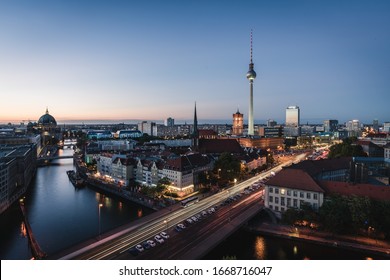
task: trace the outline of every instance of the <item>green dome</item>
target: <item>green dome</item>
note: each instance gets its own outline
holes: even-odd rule
[[[38,121],[38,125],[47,126],[56,126],[57,124],[56,120],[55,119],[52,115],[49,114],[48,109],[46,109],[46,114],[42,115],[39,119]]]

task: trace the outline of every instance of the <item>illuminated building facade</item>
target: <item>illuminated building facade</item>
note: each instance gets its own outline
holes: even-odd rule
[[[238,109],[237,108],[237,111],[233,116],[232,134],[238,136],[243,134],[243,127],[244,129],[243,120],[243,114],[240,113]]]

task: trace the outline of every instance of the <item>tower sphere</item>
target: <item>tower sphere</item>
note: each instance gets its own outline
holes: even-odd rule
[[[252,69],[248,71],[246,75],[246,78],[250,80],[254,80],[256,77],[256,72]]]

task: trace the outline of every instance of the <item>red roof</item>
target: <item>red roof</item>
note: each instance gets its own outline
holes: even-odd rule
[[[198,167],[204,166],[210,163],[210,158],[206,156],[197,153],[195,154],[185,155],[178,157],[174,159],[169,159],[166,161],[165,168],[167,169],[181,171],[186,171],[191,170]]]
[[[219,154],[225,152],[234,153],[238,154],[243,152],[243,150],[240,145],[238,141],[235,139],[199,139],[199,152],[204,153]]]
[[[215,130],[210,129],[200,129],[198,130],[199,136],[206,136],[208,135],[213,136],[218,134],[214,131]]]
[[[299,169],[287,168],[288,169],[283,169],[279,172],[266,183],[268,185],[288,188],[308,191],[319,192],[324,193],[324,191],[312,177],[308,173],[304,171]]]
[[[330,159],[325,159],[313,161],[314,160],[306,160],[299,163],[298,164],[294,164],[288,168],[304,170],[314,177],[322,172],[340,170],[349,169],[352,158],[350,157],[342,157],[344,158]]]
[[[390,186],[381,186],[366,184],[352,184],[347,182],[327,181],[321,181],[319,184],[327,193],[332,194],[336,194],[350,196],[352,195],[368,197],[377,200],[390,201]]]

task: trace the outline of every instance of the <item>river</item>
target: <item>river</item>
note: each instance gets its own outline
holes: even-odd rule
[[[154,210],[129,202],[122,201],[115,197],[101,194],[95,190],[88,187],[80,188],[75,188],[67,177],[66,170],[75,169],[72,159],[60,159],[55,161],[50,166],[38,168],[36,176],[25,196],[25,204],[27,212],[27,216],[35,237],[43,251],[50,255],[65,249],[80,242],[97,237],[99,233],[99,203],[103,204],[100,213],[100,231],[104,232],[139,218],[140,215],[146,215]],[[0,259],[28,259],[32,258],[22,216],[17,203],[0,216]],[[69,149],[59,150],[59,155],[71,155],[73,151]]]

